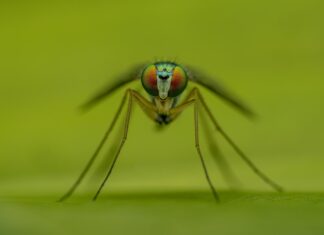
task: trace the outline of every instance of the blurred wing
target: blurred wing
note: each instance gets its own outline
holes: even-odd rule
[[[198,84],[206,88],[215,94],[216,94],[236,108],[244,114],[250,117],[256,116],[255,115],[255,113],[247,106],[232,94],[229,92],[223,87],[213,79],[201,73],[190,67],[188,67],[189,70],[187,71],[189,76],[189,79],[193,82]]]
[[[122,75],[116,78],[115,82],[110,84],[103,89],[95,95],[88,101],[81,106],[82,111],[83,110],[87,110],[89,109],[100,102],[109,95],[123,86],[135,80],[140,79],[141,73],[145,65],[137,65],[132,68],[129,72]]]

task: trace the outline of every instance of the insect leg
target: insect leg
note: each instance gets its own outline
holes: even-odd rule
[[[113,120],[108,129],[104,135],[100,143],[96,149],[92,156],[83,170],[78,178],[68,191],[59,199],[59,202],[61,202],[65,200],[72,195],[72,194],[81,182],[90,168],[97,157],[99,153],[107,139],[109,135],[113,129],[116,123],[124,105],[125,104],[128,93],[128,91],[126,91],[118,109],[115,115]]]
[[[215,160],[219,168],[223,175],[224,179],[230,183],[237,185],[241,184],[240,183],[239,181],[232,171],[226,160],[222,155],[218,147],[212,139],[211,132],[210,134],[210,129],[207,128],[203,113],[199,113],[203,119],[202,120],[203,127],[205,131],[203,132],[207,134],[207,140],[209,143],[209,148],[214,160]],[[196,92],[197,88],[193,88],[187,95],[182,103],[171,111],[171,113],[170,117],[172,121],[179,116],[181,112],[186,106],[190,104],[192,99],[193,100],[196,96]]]
[[[119,155],[124,144],[127,138],[129,124],[133,98],[132,92],[131,90],[127,90],[127,93],[129,93],[129,98],[127,111],[125,120],[123,137],[115,155],[115,156],[111,165],[106,176],[100,186],[98,190],[93,198],[93,201],[95,201],[99,195],[106,182],[111,174],[112,171]]]
[[[136,91],[132,90],[132,94],[135,102],[136,101],[137,102],[143,111],[151,120],[156,121],[158,115],[157,113],[157,109],[155,105],[151,102],[150,102],[146,99],[139,93]]]
[[[200,112],[201,121],[202,127],[204,130],[203,132],[206,136],[206,140],[211,154],[222,175],[224,179],[227,183],[235,188],[235,186],[239,186],[242,184],[241,183],[237,177],[232,170],[232,169],[220,150],[220,149],[215,138],[214,137],[211,132],[212,130],[207,126],[207,122],[206,117],[203,112]]]
[[[197,88],[196,89],[197,97],[200,102],[204,108],[210,118],[212,122],[216,128],[225,139],[233,148],[236,152],[244,161],[254,172],[256,174],[266,183],[279,192],[283,192],[283,188],[276,183],[270,179],[256,167],[252,161],[248,158],[224,131],[216,120],[215,118],[208,107],[202,96]]]
[[[153,105],[137,92],[129,89],[128,91],[129,93],[129,98],[128,107],[125,120],[123,137],[121,142],[117,150],[117,151],[106,176],[103,181],[98,190],[93,198],[93,201],[95,201],[99,195],[106,182],[111,174],[111,173],[119,155],[124,144],[127,138],[129,124],[132,107],[133,101],[137,102],[142,109],[147,115],[153,119],[155,118],[156,112],[154,105]]]
[[[207,180],[214,197],[217,200],[215,201],[220,201],[218,194],[212,183],[203,157],[201,152],[199,140],[199,136],[198,121],[198,104],[197,99],[194,104],[194,114],[195,132],[195,146],[199,156],[204,170],[205,176]]]
[[[105,174],[107,170],[111,165],[112,161],[111,156],[115,156],[114,155],[117,150],[120,140],[120,138],[115,138],[115,141],[112,143],[110,143],[111,147],[107,152],[108,153],[105,153],[106,157],[103,159],[102,164],[98,164],[98,167],[94,174],[95,178],[103,173]],[[134,100],[138,103],[145,114],[154,121],[156,120],[156,116],[157,116],[156,112],[153,107],[152,103],[147,101],[142,95],[135,90],[131,89],[132,92],[134,96]],[[121,133],[122,137],[124,125],[122,124],[118,130],[117,133]],[[139,100],[136,99],[138,98]]]
[[[175,107],[170,110],[170,121],[174,121],[182,112],[184,109],[190,105],[195,102],[194,95],[195,95],[194,90],[195,89],[192,89],[185,98],[182,102],[182,103]]]
[[[170,110],[170,114],[173,119],[177,117],[181,112],[191,104],[194,104],[194,117],[195,137],[195,146],[197,150],[197,152],[201,161],[205,176],[210,187],[214,197],[216,201],[220,201],[219,197],[217,192],[211,181],[205,162],[200,149],[199,139],[198,124],[198,108],[199,102],[198,104],[197,99],[194,98],[195,94],[195,90],[193,89],[182,103],[178,106]]]

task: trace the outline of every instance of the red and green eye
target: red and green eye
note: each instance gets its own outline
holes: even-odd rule
[[[183,92],[187,85],[188,79],[187,75],[183,68],[179,67],[181,66],[176,66],[173,70],[173,72],[169,94],[170,97],[175,97],[179,95]]]
[[[144,70],[141,78],[142,84],[144,88],[150,95],[154,96],[158,96],[157,79],[157,70],[155,65],[153,64],[149,65],[144,69]]]

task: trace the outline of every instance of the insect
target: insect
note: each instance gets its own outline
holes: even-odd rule
[[[243,160],[262,180],[277,191],[283,191],[282,187],[271,180],[255,166],[253,162],[246,156],[224,131],[210,110],[201,93],[198,86],[194,86],[180,103],[179,98],[187,89],[188,82],[207,88],[210,91],[217,95],[247,116],[253,116],[253,112],[245,105],[228,92],[212,79],[207,76],[200,74],[194,69],[190,69],[174,62],[166,61],[158,61],[158,62],[137,66],[128,73],[120,77],[115,84],[109,86],[89,100],[83,107],[87,108],[91,107],[104,99],[116,90],[129,83],[135,80],[140,80],[143,88],[148,93],[150,100],[147,99],[138,92],[132,89],[126,89],[118,109],[114,117],[110,126],[87,164],[76,181],[68,191],[61,197],[59,201],[63,201],[69,197],[74,192],[85,176],[94,162],[116,123],[124,106],[127,106],[127,110],[123,130],[123,137],[105,177],[92,200],[96,200],[112,172],[119,155],[127,138],[129,123],[131,116],[133,104],[139,105],[143,112],[153,121],[163,126],[175,121],[182,112],[189,106],[194,106],[194,116],[195,146],[207,181],[214,197],[219,202],[219,196],[212,182],[208,173],[205,161],[200,148],[198,130],[198,107],[202,108],[216,129]]]

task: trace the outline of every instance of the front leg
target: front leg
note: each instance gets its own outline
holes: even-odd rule
[[[197,88],[193,88],[188,95],[184,101],[178,106],[170,110],[170,116],[175,118],[182,113],[182,111],[188,107],[189,105],[194,104],[194,120],[195,140],[195,147],[197,151],[199,157],[204,171],[205,177],[208,183],[214,197],[217,202],[221,201],[220,200],[217,192],[214,186],[213,185],[210,177],[208,171],[205,161],[200,148],[199,135],[199,131],[198,112],[199,98],[197,95]]]
[[[131,93],[133,97],[135,102],[137,102],[143,111],[151,120],[155,121],[157,120],[159,116],[157,107],[151,102],[149,101],[141,95],[141,94],[134,90],[130,90]]]
[[[169,122],[170,122],[176,119],[182,112],[182,111],[193,103],[194,103],[195,99],[196,99],[195,94],[196,96],[196,89],[198,88],[193,88],[188,94],[186,98],[182,101],[182,103],[175,107],[171,109],[170,108],[169,117]]]

